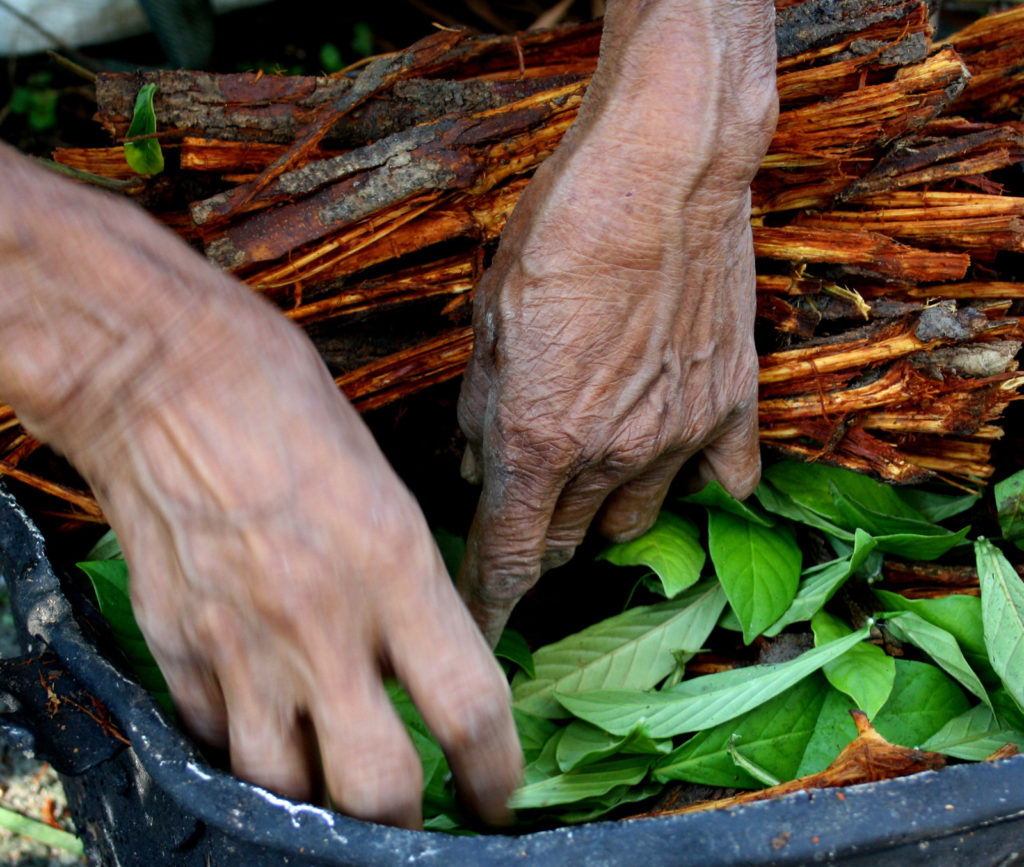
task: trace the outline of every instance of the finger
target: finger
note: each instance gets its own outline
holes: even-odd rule
[[[498,461],[492,461],[485,474],[480,500],[467,540],[466,552],[457,583],[464,600],[484,635],[492,644],[496,643],[511,611],[520,598],[535,584],[541,573],[541,561],[545,550],[547,530],[563,484],[560,474],[549,469],[530,472],[525,467],[537,468],[538,460],[523,456],[518,459],[507,459],[505,472],[493,469]]]
[[[212,672],[204,666],[196,664],[185,665],[162,658],[154,647],[153,652],[172,697],[175,709],[186,729],[199,741],[218,749],[226,749],[229,743],[227,710],[220,686]]]
[[[521,752],[511,711],[507,680],[468,613],[449,590],[450,585],[438,584],[438,600],[423,599],[417,610],[438,609],[438,616],[420,617],[417,622],[392,631],[388,638],[388,658],[447,755],[462,801],[485,821],[494,825],[505,824],[511,817],[506,804],[521,775]]]
[[[545,549],[541,563],[541,574],[565,564],[571,559],[607,498],[621,481],[621,472],[594,467],[583,471],[566,485],[556,505],[546,534]]]
[[[241,778],[296,801],[313,801],[319,779],[315,747],[310,740],[306,724],[300,719],[295,703],[290,695],[277,692],[288,679],[283,677],[272,677],[266,666],[253,666],[253,657],[233,659],[228,671],[222,673],[220,677],[228,710],[229,746],[232,772]],[[271,691],[260,688],[272,684],[278,689]]]
[[[324,775],[332,798],[341,812],[360,819],[407,828],[422,827],[422,765],[383,687],[375,661],[368,658],[358,665],[350,659],[345,671],[334,669],[319,680],[311,714],[319,745]]]
[[[463,457],[461,472],[463,478],[474,484],[482,483],[483,466],[481,452],[483,436],[484,420],[487,407],[490,384],[482,345],[478,342],[474,347],[474,351],[463,378],[457,410],[459,424],[467,440],[467,447]]]
[[[756,403],[752,403],[751,409],[736,416],[736,421],[716,439],[705,447],[698,458],[692,464],[691,488],[699,490],[715,479],[735,498],[741,500],[751,495],[758,484],[761,469]]]
[[[597,524],[598,529],[603,535],[616,542],[628,541],[645,533],[654,523],[675,477],[688,457],[688,453],[675,453],[660,457],[641,473],[623,484],[608,496],[600,513]]]

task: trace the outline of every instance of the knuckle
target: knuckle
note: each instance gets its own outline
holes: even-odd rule
[[[464,755],[496,742],[496,734],[505,730],[509,713],[509,691],[504,681],[497,677],[488,677],[482,682],[473,683],[475,679],[463,677],[462,682],[468,687],[472,685],[473,691],[459,689],[449,704],[450,711],[435,727],[435,734],[445,750],[457,754]]]
[[[477,600],[488,604],[506,607],[516,602],[530,589],[535,585],[541,574],[540,556],[532,554],[507,554],[500,560],[484,561],[481,565],[480,578],[474,594]]]

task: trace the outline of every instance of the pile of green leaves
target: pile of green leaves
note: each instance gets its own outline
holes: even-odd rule
[[[996,543],[943,525],[972,507],[978,498],[887,486],[857,474],[818,465],[781,463],[768,468],[752,500],[738,503],[715,484],[665,510],[649,532],[637,540],[607,548],[601,558],[622,566],[647,568],[643,583],[665,600],[633,607],[532,653],[518,634],[507,632],[496,651],[511,671],[514,713],[525,759],[525,778],[511,802],[524,825],[582,822],[657,793],[669,780],[754,789],[823,770],[857,734],[848,710],[859,707],[886,740],[967,760],[982,760],[1007,743],[1024,744],[1024,584]],[[873,587],[884,556],[920,561],[969,554],[973,544],[982,595],[913,600]],[[445,756],[400,685],[390,693],[423,762],[425,827],[458,832],[470,823],[458,806]],[[684,679],[685,664],[719,634],[715,629],[739,633],[743,643],[768,643],[783,631],[805,634],[813,647],[784,661],[752,665]],[[153,677],[152,660],[139,655],[141,637],[127,625],[126,571],[112,601],[102,601],[116,582],[95,563],[81,564],[93,580],[103,608],[141,679]],[[994,487],[1003,543],[1024,548],[1024,472]],[[831,601],[844,585],[871,599],[876,612],[860,622]],[[825,540],[835,557],[805,566],[801,539]],[[879,626],[904,646],[904,658],[892,658],[879,644]]]

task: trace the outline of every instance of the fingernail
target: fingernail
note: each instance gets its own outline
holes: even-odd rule
[[[482,480],[482,475],[472,447],[467,446],[463,453],[460,470],[461,476],[467,481],[473,484],[481,484]]]

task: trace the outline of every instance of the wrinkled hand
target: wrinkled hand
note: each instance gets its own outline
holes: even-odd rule
[[[483,486],[459,587],[488,638],[496,640],[513,605],[544,571],[569,559],[592,522],[613,540],[635,537],[652,525],[670,484],[683,465],[702,483],[716,478],[737,498],[750,494],[759,476],[756,406],[757,358],[753,342],[755,275],[749,219],[749,185],[768,145],[777,112],[772,4],[617,0],[607,16],[600,66],[574,128],[533,179],[505,229],[499,251],[477,290],[474,305],[476,344],[460,400],[460,420],[469,442],[463,473]]]
[[[0,290],[16,316],[1,327],[0,370],[4,391],[31,430],[64,450],[92,484],[127,554],[136,615],[186,724],[205,741],[229,748],[233,770],[250,781],[299,800],[319,795],[321,771],[338,808],[358,817],[410,827],[420,823],[421,764],[381,684],[386,669],[404,684],[448,755],[463,797],[488,820],[501,821],[521,762],[504,677],[453,587],[416,503],[388,466],[360,419],[339,393],[307,338],[248,289],[217,271],[134,208],[37,173],[0,148],[0,170],[6,170],[0,210],[31,198],[37,206],[14,236],[0,237],[5,254]]]

